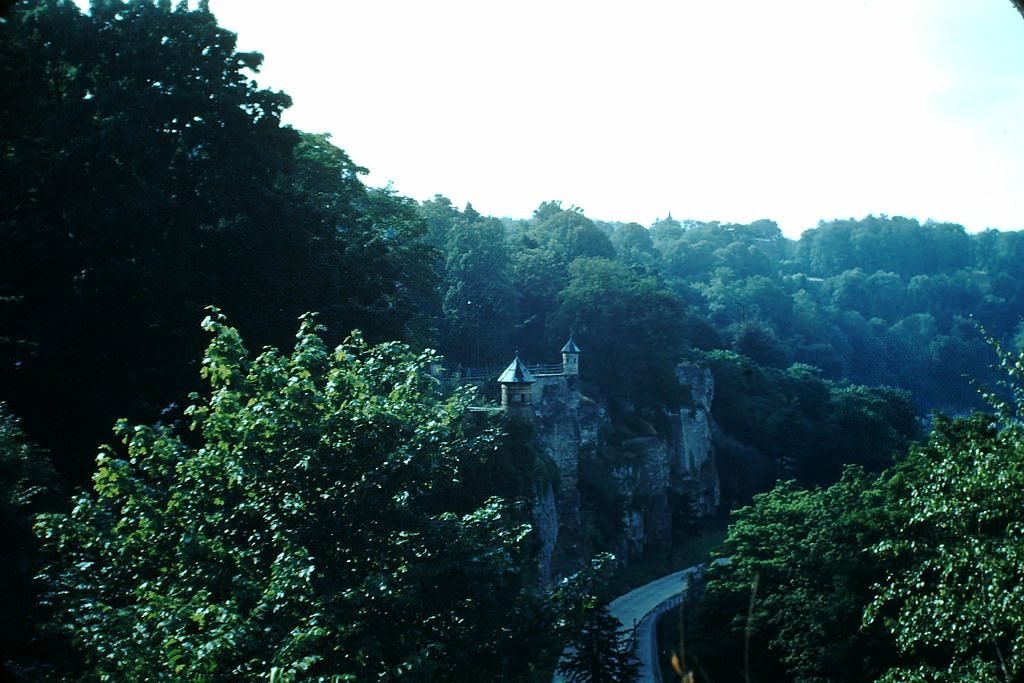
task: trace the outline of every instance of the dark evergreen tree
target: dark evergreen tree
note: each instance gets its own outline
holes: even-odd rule
[[[4,559],[0,572],[0,603],[5,606],[0,612],[0,680],[44,680],[49,678],[50,666],[57,663],[44,661],[48,653],[43,648],[52,645],[40,627],[46,616],[39,606],[40,590],[34,578],[42,567],[38,538],[33,533],[32,528],[37,514],[54,509],[61,497],[61,489],[46,453],[28,441],[17,420],[0,402],[0,554]]]
[[[639,677],[639,661],[633,651],[633,645],[628,628],[624,628],[611,614],[605,605],[595,606],[586,609],[578,632],[571,640],[568,655],[563,658],[559,666],[559,672],[569,683],[631,683]]]

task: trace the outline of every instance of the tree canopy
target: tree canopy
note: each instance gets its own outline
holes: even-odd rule
[[[305,680],[327,680],[336,675],[383,680],[466,680],[483,676],[517,681],[558,650],[548,636],[553,617],[534,588],[526,557],[529,526],[513,506],[482,491],[462,491],[459,482],[465,464],[494,455],[500,435],[467,420],[467,393],[443,397],[427,371],[434,358],[393,342],[372,347],[356,335],[331,351],[309,319],[302,324],[290,355],[269,348],[252,358],[236,330],[214,315],[203,324],[213,337],[201,363],[208,389],[187,409],[192,437],[182,427],[117,425],[123,447],[105,449],[98,459],[93,491],[78,496],[70,514],[50,514],[40,525],[56,560],[47,573],[59,619],[85,654],[84,678],[94,680],[219,680],[265,676],[274,668]]]
[[[25,429],[53,451],[59,468],[82,480],[88,463],[70,453],[89,453],[117,416],[150,421],[194,388],[191,367],[204,345],[194,326],[205,306],[216,305],[231,313],[258,345],[286,343],[297,315],[315,309],[334,330],[362,329],[371,341],[399,338],[423,343],[431,332],[422,311],[436,291],[429,251],[419,239],[424,229],[415,202],[363,187],[360,168],[324,136],[302,135],[279,121],[290,97],[258,88],[249,76],[259,68],[262,55],[236,51],[235,35],[218,26],[205,4],[194,10],[157,1],[96,0],[85,14],[68,1],[36,0],[20,4],[0,27],[0,74],[6,89],[0,108],[0,201],[5,207],[0,228],[0,375],[13,411],[25,418]]]
[[[713,568],[701,625],[702,657],[728,678],[743,675],[730,661],[730,652],[749,643],[753,653],[749,671],[754,680],[786,679],[800,681],[837,680],[932,681],[1017,681],[1024,671],[1021,514],[1024,485],[1021,446],[1024,353],[1006,351],[996,345],[1010,400],[989,394],[997,415],[978,413],[957,420],[938,416],[928,443],[913,448],[878,478],[848,469],[841,482],[808,491],[789,481],[755,497],[753,505],[739,510],[719,554],[728,560]],[[757,586],[753,610],[746,611],[753,584]]]

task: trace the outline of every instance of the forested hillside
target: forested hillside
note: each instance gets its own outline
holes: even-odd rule
[[[822,222],[795,241],[786,238],[769,219],[743,225],[661,219],[650,227],[588,220],[578,208],[564,209],[556,202],[543,203],[530,221],[505,221],[505,230],[469,209],[463,215],[440,197],[423,205],[431,227],[430,240],[445,256],[444,283],[446,303],[441,349],[464,363],[496,361],[465,345],[477,340],[503,357],[512,345],[538,355],[572,327],[583,345],[594,344],[598,363],[612,351],[658,370],[690,349],[730,349],[768,367],[785,368],[796,362],[818,367],[826,378],[866,385],[885,385],[910,391],[923,409],[958,413],[980,405],[968,378],[987,379],[993,358],[978,328],[1010,344],[1020,343],[1021,266],[1024,246],[1020,233],[991,230],[969,236],[959,225],[886,216]],[[637,393],[657,394],[656,387],[634,388]],[[471,262],[482,267],[467,275]]]
[[[1024,645],[1020,636],[1024,615],[1021,593],[1021,442],[1024,353],[1000,350],[1004,379],[1013,386],[1012,399],[1004,402],[990,395],[992,414],[977,413],[968,418],[939,418],[927,443],[915,447],[879,476],[850,467],[834,485],[807,490],[790,481],[755,497],[753,505],[737,510],[727,539],[717,554],[726,560],[712,567],[706,594],[688,627],[692,636],[688,666],[700,671],[704,680],[735,681],[879,680],[884,681],[1014,681],[1024,673]]]
[[[290,97],[255,86],[261,55],[242,52],[202,2],[196,10],[162,1],[95,0],[88,13],[63,0],[31,0],[15,4],[0,27],[0,508],[3,526],[1,658],[12,680],[239,680],[276,675],[278,680],[472,680],[549,680],[556,656],[595,609],[587,572],[550,591],[540,590],[530,511],[539,483],[552,477],[527,428],[468,410],[487,399],[436,380],[475,368],[505,366],[516,351],[529,362],[551,362],[570,334],[584,352],[577,391],[602,406],[604,442],[619,445],[671,429],[668,415],[688,406],[679,364],[709,368],[715,383],[713,411],[724,504],[759,503],[741,519],[761,524],[753,510],[812,506],[815,527],[842,538],[852,523],[831,507],[851,497],[867,500],[864,515],[896,516],[863,532],[897,579],[891,590],[846,607],[871,605],[869,635],[891,620],[892,605],[911,600],[917,549],[895,544],[916,519],[891,511],[886,501],[906,498],[911,477],[930,477],[926,458],[953,457],[983,441],[1009,448],[1017,414],[998,428],[939,419],[937,434],[882,479],[873,478],[921,435],[921,418],[931,409],[964,416],[982,404],[969,378],[998,389],[990,337],[1010,352],[1024,346],[1024,237],[1014,231],[967,234],[960,225],[882,216],[824,221],[792,241],[770,219],[742,225],[663,218],[650,226],[598,220],[557,201],[542,201],[531,217],[493,217],[438,195],[423,202],[364,184],[361,167],[328,137],[281,125]],[[582,465],[588,511],[605,526],[586,541],[593,551],[620,532],[614,453],[596,452]],[[994,666],[989,650],[933,653],[933,633],[917,630],[901,651],[929,650],[928,667],[967,661],[979,671]],[[715,594],[723,620],[756,570],[738,560],[735,586]],[[730,555],[748,553],[740,525],[730,540]],[[780,478],[825,488],[768,490]],[[770,637],[795,643],[796,620]],[[1017,657],[1001,631],[989,640]],[[875,575],[847,577],[863,589]],[[787,666],[811,649],[781,657]]]

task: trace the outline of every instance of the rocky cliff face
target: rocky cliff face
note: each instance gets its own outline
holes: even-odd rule
[[[720,480],[713,446],[711,409],[714,396],[714,379],[709,369],[690,366],[682,366],[676,370],[682,384],[690,387],[691,407],[679,410],[678,419],[679,431],[677,439],[675,481],[692,496],[691,511],[701,517],[714,514],[720,504]]]
[[[535,523],[540,538],[549,580],[572,572],[579,568],[585,559],[581,517],[581,497],[579,483],[580,456],[597,449],[600,427],[605,418],[605,410],[595,402],[582,396],[564,375],[548,376],[539,376],[534,386],[534,428],[540,448],[557,466],[558,482],[541,484],[535,508]]]
[[[712,439],[711,408],[715,385],[708,369],[681,366],[678,371],[681,382],[690,387],[690,404],[666,415],[667,431],[624,436],[612,427],[607,408],[581,395],[570,381],[561,375],[539,376],[533,388],[534,428],[539,447],[557,465],[557,483],[539,484],[533,512],[541,547],[541,557],[549,582],[577,570],[593,550],[593,522],[583,513],[622,515],[613,537],[603,539],[621,560],[669,548],[688,523],[716,512],[720,497],[719,480]],[[587,499],[580,482],[581,469],[598,462],[610,469],[617,510],[594,509],[604,501]]]

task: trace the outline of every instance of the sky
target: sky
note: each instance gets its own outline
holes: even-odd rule
[[[238,34],[239,48],[264,53],[259,85],[291,94],[294,103],[284,120],[302,131],[325,132],[360,165],[371,169],[364,182],[423,201],[441,193],[461,208],[469,201],[480,213],[526,219],[543,200],[581,207],[591,219],[649,224],[662,217],[729,222],[774,219],[790,238],[824,220],[884,214],[959,223],[971,231],[1024,229],[1024,19],[1007,0],[591,0],[388,0],[209,0],[220,24]]]

